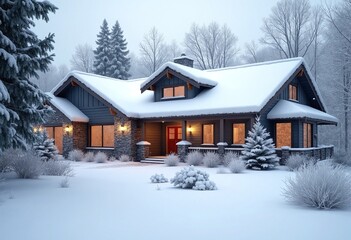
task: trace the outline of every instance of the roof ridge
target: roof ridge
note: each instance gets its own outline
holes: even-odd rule
[[[300,60],[303,62],[304,62],[304,59],[301,57],[296,57],[294,58],[281,59],[275,60],[262,62],[246,64],[234,66],[225,67],[221,68],[204,70],[204,72],[214,72],[228,70],[236,69],[241,68],[254,67],[256,66],[269,65],[284,62],[289,62],[293,61]]]

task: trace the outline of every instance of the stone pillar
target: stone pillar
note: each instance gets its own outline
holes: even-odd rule
[[[280,164],[285,164],[286,160],[289,158],[290,154],[290,148],[286,146],[284,146],[281,148],[282,154],[282,158],[281,156]]]
[[[318,148],[314,148],[313,151],[313,156],[316,160],[320,160],[321,158],[320,153],[320,149]]]
[[[146,159],[149,155],[149,149],[151,144],[149,142],[145,141],[141,141],[136,144],[137,145],[136,154],[136,161],[140,162],[142,160]]]
[[[136,143],[140,141],[141,136],[141,129],[136,127],[138,125],[136,120],[132,120],[125,117],[121,117],[116,115],[115,118],[114,129],[115,127],[115,134],[114,147],[115,157],[118,158],[122,155],[124,154],[130,156],[133,160],[136,159]]]
[[[87,123],[76,122],[72,122],[72,128],[73,148],[75,149],[79,149],[83,151],[85,151],[85,150],[87,146],[87,138],[88,140],[87,133]]]
[[[218,154],[219,154],[221,159],[223,159],[225,154],[225,148],[229,145],[225,142],[219,142],[218,144],[217,142],[218,150]]]
[[[188,149],[192,144],[189,142],[185,140],[184,140],[182,141],[181,141],[176,144],[177,146],[177,152],[181,162],[185,162],[186,157],[188,153]]]

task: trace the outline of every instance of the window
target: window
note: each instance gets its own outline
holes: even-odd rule
[[[307,148],[312,147],[312,124],[308,123],[304,123],[303,126],[303,130],[304,148]]]
[[[245,123],[236,123],[234,124],[233,125],[233,144],[245,144]]]
[[[90,131],[90,146],[93,147],[114,147],[114,125],[97,125],[95,126],[91,126]]]
[[[50,138],[54,139],[55,146],[56,146],[60,154],[63,150],[63,129],[60,125],[60,127],[47,127],[45,128],[48,135],[48,138]]]
[[[292,100],[296,100],[296,101],[298,100],[297,95],[297,86],[290,84],[289,87],[289,99]]]
[[[214,144],[214,125],[212,124],[204,124],[203,127],[203,144]]]
[[[291,147],[291,123],[276,123],[276,147],[279,148],[286,146]]]
[[[185,87],[183,86],[176,86],[178,87],[173,87],[163,88],[163,98],[182,97],[186,96],[185,95]]]

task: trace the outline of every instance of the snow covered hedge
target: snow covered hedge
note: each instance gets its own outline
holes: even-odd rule
[[[42,174],[43,168],[42,170],[42,165],[43,163],[41,159],[34,150],[26,151],[25,151],[18,149],[12,149],[5,151],[8,156],[11,156],[11,159],[9,167],[17,174],[18,178],[31,179],[37,178]]]
[[[152,183],[164,183],[168,182],[168,179],[166,177],[165,178],[163,174],[155,174],[151,176],[150,179]]]
[[[204,165],[209,168],[213,168],[217,167],[220,163],[220,159],[219,154],[218,154],[214,152],[207,152],[204,154],[203,161]]]
[[[209,180],[209,174],[205,172],[196,169],[192,166],[191,166],[183,168],[180,172],[177,172],[175,177],[170,180],[170,181],[174,186],[179,187],[184,189],[205,190],[216,190],[217,188],[214,182],[210,181]]]
[[[345,170],[341,165],[335,166],[329,161],[323,161],[316,164],[308,164],[302,167],[297,171],[295,173],[295,177],[288,179],[285,183],[285,187],[283,190],[283,195],[290,201],[299,205],[304,205],[314,207],[321,209],[340,208],[346,207],[351,205],[351,180],[350,173]]]
[[[170,154],[166,157],[164,161],[167,166],[177,166],[179,164],[180,160],[178,156],[176,154],[172,153]]]
[[[72,161],[82,161],[84,157],[84,153],[80,150],[79,149],[75,149],[71,151],[70,151],[68,155],[68,159]]]
[[[185,160],[188,165],[198,166],[202,164],[203,160],[203,154],[201,152],[197,151],[191,151],[193,152],[189,152],[186,158],[186,160]]]

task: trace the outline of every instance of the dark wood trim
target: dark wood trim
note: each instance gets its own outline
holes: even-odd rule
[[[182,140],[187,140],[187,136],[186,138],[187,134],[187,121],[183,120],[182,123]]]
[[[224,119],[220,119],[220,132],[219,137],[220,135],[219,140],[220,142],[224,142],[224,127],[225,129],[224,123]]]

